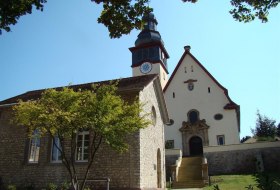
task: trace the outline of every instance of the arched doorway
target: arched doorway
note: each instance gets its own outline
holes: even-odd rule
[[[189,140],[189,142],[190,156],[195,156],[204,154],[203,153],[203,146],[202,139],[200,137],[196,136],[195,136],[193,137]]]
[[[161,153],[159,148],[158,147],[157,154],[157,186],[158,188],[162,188],[162,177],[161,162]]]

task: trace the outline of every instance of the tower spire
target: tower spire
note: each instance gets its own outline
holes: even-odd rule
[[[163,88],[167,81],[168,75],[167,77],[168,72],[167,67],[167,60],[169,56],[164,46],[164,44],[160,34],[157,30],[157,25],[158,23],[153,13],[151,12],[144,15],[142,19],[144,23],[144,26],[142,30],[139,34],[135,42],[135,47],[129,48],[132,53],[132,62],[133,76],[148,74],[158,74]]]
[[[143,29],[138,36],[137,40],[135,42],[135,46],[139,46],[143,44],[146,44],[152,42],[159,42],[163,44],[161,45],[164,45],[163,41],[162,41],[160,33],[157,30],[157,25],[158,23],[153,13],[151,12],[149,13],[144,15],[142,19],[142,20],[144,23],[144,27]]]

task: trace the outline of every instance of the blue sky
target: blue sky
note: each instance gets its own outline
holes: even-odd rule
[[[234,21],[228,12],[231,7],[229,1],[205,1],[201,0],[195,4],[185,4],[180,0],[169,1],[165,0],[152,0],[150,6],[154,8],[154,12],[159,24],[158,29],[161,34],[170,57],[168,61],[170,74],[171,74],[183,53],[184,45],[190,45],[192,53],[221,84],[228,89],[230,97],[241,106],[241,137],[252,134],[250,129],[255,127],[257,109],[263,114],[280,122],[280,31],[280,7],[270,11],[269,22],[264,24],[257,20],[246,24]],[[128,77],[132,76],[131,63],[131,54],[128,48],[133,46],[139,32],[135,30],[131,34],[118,39],[110,39],[106,28],[96,22],[102,7],[94,4],[89,0],[85,1],[62,0],[56,1],[48,1],[43,12],[34,11],[32,15],[25,16],[20,19],[18,24],[12,27],[12,32],[8,33],[4,32],[0,38],[0,100],[15,96],[27,91],[45,88],[90,82],[113,79],[123,77]]]

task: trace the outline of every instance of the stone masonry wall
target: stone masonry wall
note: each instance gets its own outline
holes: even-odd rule
[[[154,88],[153,83],[152,83],[144,89],[140,94],[140,101],[145,103],[144,112],[148,113],[152,113],[152,107],[154,107],[156,112],[156,123],[151,125],[147,128],[140,130],[140,171],[141,172],[140,183],[141,188],[165,188],[165,160],[164,155],[165,157],[164,140],[164,125],[161,118],[161,114],[157,100]],[[152,115],[149,117],[153,117]]]
[[[27,129],[22,126],[17,126],[10,124],[11,110],[1,108],[0,129],[0,176],[5,184],[14,184],[20,186],[31,184],[34,184],[36,188],[43,188],[50,182],[59,184],[69,179],[67,171],[62,163],[50,163],[51,149],[51,141],[48,136],[41,138],[41,144],[40,149],[39,162],[31,164],[27,162],[28,156],[29,140],[27,134]],[[96,178],[108,177],[111,179],[110,186],[111,189],[117,188],[118,189],[140,189],[140,182],[139,145],[139,133],[136,133],[128,138],[130,142],[130,146],[129,151],[122,154],[116,152],[106,145],[103,145],[97,154],[93,165],[90,171],[89,179]],[[78,173],[82,174],[86,166],[86,163],[76,163]],[[104,190],[106,183],[101,183]],[[97,182],[89,182],[95,184]]]
[[[177,155],[166,155],[165,158],[166,176],[166,181],[169,181],[172,176],[171,167],[171,166],[176,164],[176,162],[179,158],[181,156]]]
[[[204,153],[207,159],[209,167],[209,174],[212,175],[222,174],[241,173],[252,173],[256,172],[256,156],[261,155],[263,161],[264,171],[280,171],[280,164],[279,160],[280,156],[280,147],[272,147],[270,148],[260,148],[244,150],[236,150],[216,152],[212,152]]]

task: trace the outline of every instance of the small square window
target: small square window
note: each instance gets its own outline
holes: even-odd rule
[[[168,149],[173,149],[174,147],[174,140],[167,140],[165,143],[165,148]]]
[[[218,135],[217,138],[217,144],[220,145],[224,145],[225,143],[225,139],[224,135]]]

